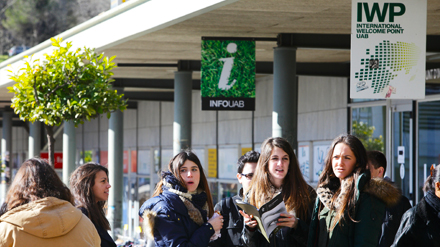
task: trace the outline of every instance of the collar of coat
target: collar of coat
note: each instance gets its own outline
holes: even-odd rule
[[[177,195],[183,203],[187,209],[188,215],[191,219],[193,221],[198,225],[203,225],[204,221],[200,212],[191,202],[192,196],[190,193],[183,192],[172,188],[172,185],[163,180],[163,185],[169,189],[167,191],[163,191],[163,193],[171,193]],[[154,233],[155,217],[157,216],[157,212],[153,210],[145,209],[142,216],[144,220],[143,225],[144,232],[148,239],[154,239]],[[208,211],[208,205],[206,202],[203,209]]]
[[[369,174],[363,173],[365,174],[361,174],[356,182],[357,192],[356,199],[358,199],[361,192],[367,193],[377,198],[385,203],[388,208],[398,203],[399,199],[401,195],[399,190],[392,184],[383,179],[377,178],[373,178],[368,181]],[[332,204],[331,200],[339,188],[338,183],[335,178],[327,184],[319,186],[316,191],[318,196],[320,200],[324,205],[326,207],[333,210],[337,210],[339,207],[345,203],[345,196],[350,186],[353,182],[354,177],[350,176],[342,180],[340,185],[341,191]]]

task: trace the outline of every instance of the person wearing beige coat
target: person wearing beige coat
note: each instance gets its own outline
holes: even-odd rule
[[[88,247],[100,247],[101,241],[97,231],[91,221],[78,209],[74,207],[73,198],[71,193],[67,186],[63,184],[54,170],[46,161],[38,158],[33,158],[27,160],[22,164],[15,177],[6,196],[5,202],[0,208],[0,247],[39,247],[56,246],[71,247],[75,246]]]
[[[69,202],[53,197],[47,197],[15,208],[7,212],[0,217],[0,247],[25,246],[41,247],[54,246],[62,246],[66,247],[75,246],[100,246],[100,238],[94,226],[88,218],[82,214],[80,210],[76,208]]]

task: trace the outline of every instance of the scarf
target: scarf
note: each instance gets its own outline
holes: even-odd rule
[[[346,194],[350,187],[354,181],[352,176],[348,176],[340,183],[338,178],[332,178],[328,184],[320,185],[316,191],[319,198],[322,203],[329,209],[337,211],[345,202],[346,198]],[[340,192],[337,196],[333,203],[331,201],[337,191],[338,191],[339,187],[341,188]]]
[[[437,197],[432,191],[428,191],[425,197],[425,201],[436,211],[437,215],[437,216],[440,220],[440,198]]]
[[[162,177],[163,183],[162,190],[170,192],[178,195],[188,210],[188,214],[193,221],[199,225],[201,225],[207,221],[207,212],[208,208],[207,201],[207,194],[203,191],[199,193],[195,194],[190,194],[187,190],[172,173],[167,171],[168,172],[162,172]]]

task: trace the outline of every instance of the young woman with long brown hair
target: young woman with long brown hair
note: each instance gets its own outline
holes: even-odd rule
[[[33,158],[27,160],[22,164],[15,177],[11,185],[2,208],[0,215],[0,246],[31,246],[35,247],[58,246],[87,246],[100,247],[100,239],[98,234],[90,220],[82,214],[80,210],[76,209],[73,205],[73,199],[70,190],[63,184],[54,170],[46,161],[38,158]]]
[[[367,153],[362,143],[357,137],[348,134],[334,138],[325,160],[325,166],[319,178],[318,186],[316,191],[318,195],[312,217],[308,242],[308,246],[343,246],[377,246],[379,238],[386,205],[390,206],[398,202],[400,194],[393,185],[381,179],[371,179],[370,173],[367,169]]]
[[[101,239],[101,247],[116,247],[115,243],[106,230],[110,230],[110,225],[105,216],[104,210],[104,206],[107,200],[108,200],[109,190],[111,186],[108,179],[108,169],[105,167],[93,162],[89,162],[77,168],[72,174],[70,178],[70,184],[75,200],[76,207],[77,207],[92,221],[96,228]]]
[[[306,244],[310,218],[316,194],[312,188],[305,181],[299,167],[298,161],[289,142],[281,137],[266,139],[262,145],[260,157],[258,161],[257,167],[250,185],[250,189],[246,197],[248,202],[258,208],[259,208],[280,192],[282,193],[284,202],[288,213],[280,215],[277,225],[286,226],[279,231],[269,236],[270,243],[268,243],[261,233],[256,230],[257,222],[248,214],[241,212],[244,218],[245,226],[242,237],[245,245],[252,246],[302,246]]]
[[[219,231],[223,224],[222,216],[216,217],[212,217],[214,213],[213,204],[207,180],[203,171],[202,166],[197,156],[190,151],[182,151],[171,160],[168,166],[168,171],[162,173],[162,179],[158,184],[152,198],[146,201],[140,209],[139,214],[144,220],[144,232],[148,238],[154,240],[156,246],[208,246],[209,242],[215,231]]]

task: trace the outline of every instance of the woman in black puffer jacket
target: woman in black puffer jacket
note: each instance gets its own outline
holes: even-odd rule
[[[435,166],[437,167],[431,166],[431,174],[425,182],[424,190],[426,194],[424,198],[414,207],[410,209],[403,215],[399,229],[394,240],[393,247],[410,246],[421,246],[428,247],[433,246],[440,247],[440,169],[440,165]]]

